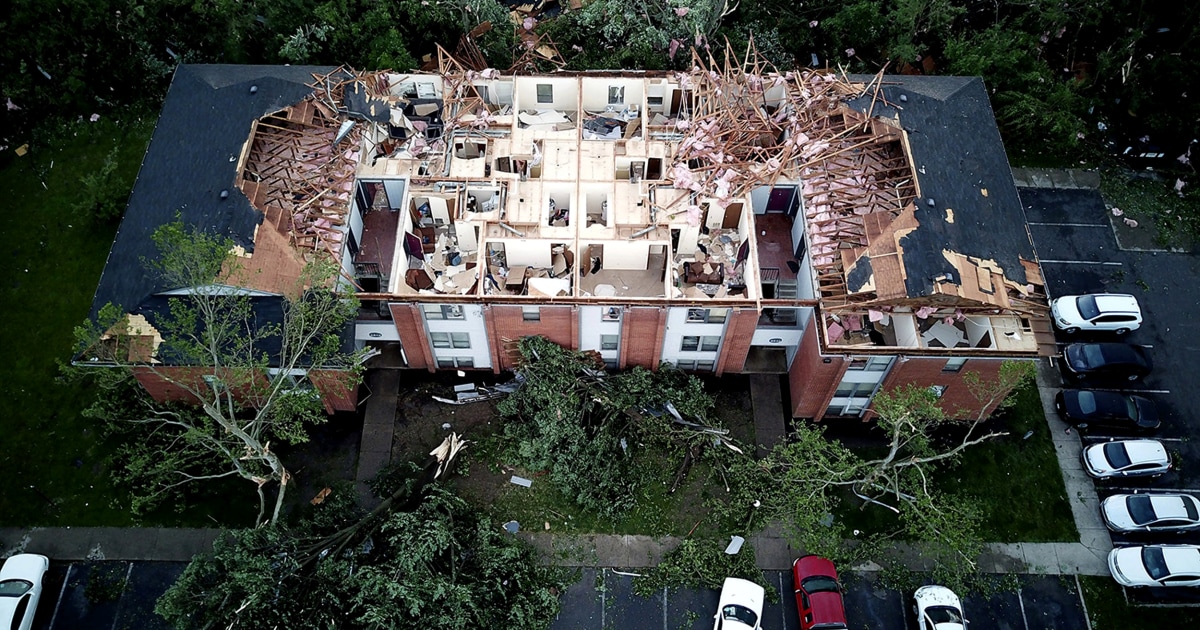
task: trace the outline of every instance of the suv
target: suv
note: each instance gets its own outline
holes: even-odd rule
[[[1137,328],[1143,323],[1139,304],[1134,296],[1126,294],[1087,294],[1083,295],[1059,297],[1051,302],[1052,317],[1056,326],[1064,332],[1069,334],[1081,331],[1111,331],[1121,335]]]

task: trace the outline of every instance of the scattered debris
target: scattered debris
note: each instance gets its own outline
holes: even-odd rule
[[[323,503],[332,491],[330,487],[325,487],[320,491],[310,500],[310,504],[315,506]]]
[[[517,534],[520,528],[519,522],[514,520],[506,522],[503,526],[506,531],[511,534]]]
[[[532,480],[514,475],[510,478],[510,483],[528,488],[532,486]]]
[[[739,552],[745,541],[743,537],[735,535],[731,535],[731,540],[724,552],[729,555],[735,555]]]

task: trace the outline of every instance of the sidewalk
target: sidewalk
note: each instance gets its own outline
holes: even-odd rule
[[[1113,544],[1099,516],[1099,502],[1090,478],[1084,473],[1079,459],[1080,439],[1075,432],[1067,434],[1053,407],[1053,397],[1061,382],[1056,369],[1045,360],[1038,363],[1037,383],[1081,541],[1068,543],[993,543],[979,560],[982,571],[1000,573],[1108,575],[1106,557]],[[93,560],[100,559],[189,561],[194,554],[208,550],[221,530],[212,529],[98,528],[0,528],[0,557],[25,551],[39,553],[60,560]],[[656,565],[666,552],[678,545],[680,539],[671,537],[596,535],[563,535],[535,532],[521,535],[542,551],[549,561],[566,566],[592,566],[642,568]],[[764,570],[785,570],[802,551],[792,548],[778,529],[771,527],[746,539],[755,551],[757,565]],[[368,402],[367,416],[394,417],[395,399],[391,378],[376,380],[375,394]],[[915,570],[930,570],[929,562],[915,546],[897,545],[894,551],[905,564]],[[364,470],[378,466],[388,454],[380,451],[380,457],[360,461],[360,479]],[[380,422],[373,442],[390,433]],[[858,569],[871,570],[879,567],[865,566]],[[364,445],[368,444],[364,429]]]

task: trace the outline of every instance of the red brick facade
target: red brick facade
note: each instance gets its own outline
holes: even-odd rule
[[[667,309],[658,307],[631,307],[623,313],[620,352],[620,368],[639,366],[656,370],[661,361],[663,340],[666,325]]]
[[[161,402],[180,402],[196,404],[200,402],[185,386],[202,391],[207,387],[202,380],[213,371],[209,368],[164,366],[155,368],[143,367],[133,367],[133,375],[154,400]],[[320,394],[327,413],[331,414],[337,411],[354,411],[357,405],[358,393],[357,382],[352,380],[350,373],[336,370],[314,370],[309,373],[309,379]],[[239,396],[243,404],[254,404],[251,396]],[[267,386],[265,377],[260,379],[259,386]]]
[[[841,356],[821,357],[817,334],[818,326],[811,322],[803,334],[798,349],[789,370],[789,387],[791,394],[791,407],[793,417],[806,418],[822,418],[829,403],[847,368],[848,361]]]
[[[332,414],[336,412],[352,412],[356,410],[358,399],[358,382],[350,372],[335,370],[310,370],[308,376],[309,380],[321,395],[322,401],[327,413]]]
[[[389,307],[405,353],[405,357],[410,368],[423,368],[431,371],[435,370],[436,363],[431,356],[424,323],[419,305],[413,304],[403,304],[391,303]]]
[[[486,318],[489,337],[500,342],[500,348],[493,342],[493,366],[499,370],[510,370],[514,367],[511,358],[503,349],[504,340],[515,341],[526,336],[540,335],[557,344],[569,348],[578,348],[578,312],[575,306],[558,306],[540,305],[538,321],[528,321],[524,319],[523,307],[519,305],[492,305]]]
[[[741,372],[745,364],[760,315],[756,309],[733,309],[730,313],[725,332],[720,356],[715,367],[715,373],[719,376],[727,372]]]
[[[968,359],[961,369],[955,372],[946,372],[947,357],[903,357],[894,363],[880,389],[889,390],[911,383],[921,386],[932,386],[937,385],[946,387],[939,402],[941,407],[949,417],[960,418],[974,418],[982,411],[989,415],[994,409],[996,403],[991,404],[987,409],[981,409],[981,402],[970,393],[964,380],[965,375],[969,372],[977,373],[984,381],[995,380],[1003,363],[1003,359]]]

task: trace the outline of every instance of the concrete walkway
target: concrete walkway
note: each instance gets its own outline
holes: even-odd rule
[[[43,554],[56,560],[107,560],[190,561],[194,555],[209,550],[222,530],[216,529],[184,528],[116,528],[37,527],[33,528],[0,528],[0,558],[26,552]]]
[[[379,472],[391,464],[391,454],[396,417],[396,407],[401,377],[399,369],[382,369],[370,372],[367,376],[367,385],[371,393],[366,405],[363,429],[360,444],[356,482],[365,489],[365,482],[375,478]],[[370,492],[366,492],[365,497],[371,497]]]
[[[1080,189],[1097,189],[1100,185],[1100,177],[1099,172],[1077,169],[1012,168],[1014,182],[1017,187],[1034,188]]]
[[[777,445],[783,442],[786,432],[786,422],[784,416],[779,374],[752,374],[749,380],[754,419],[757,458],[765,457]]]

